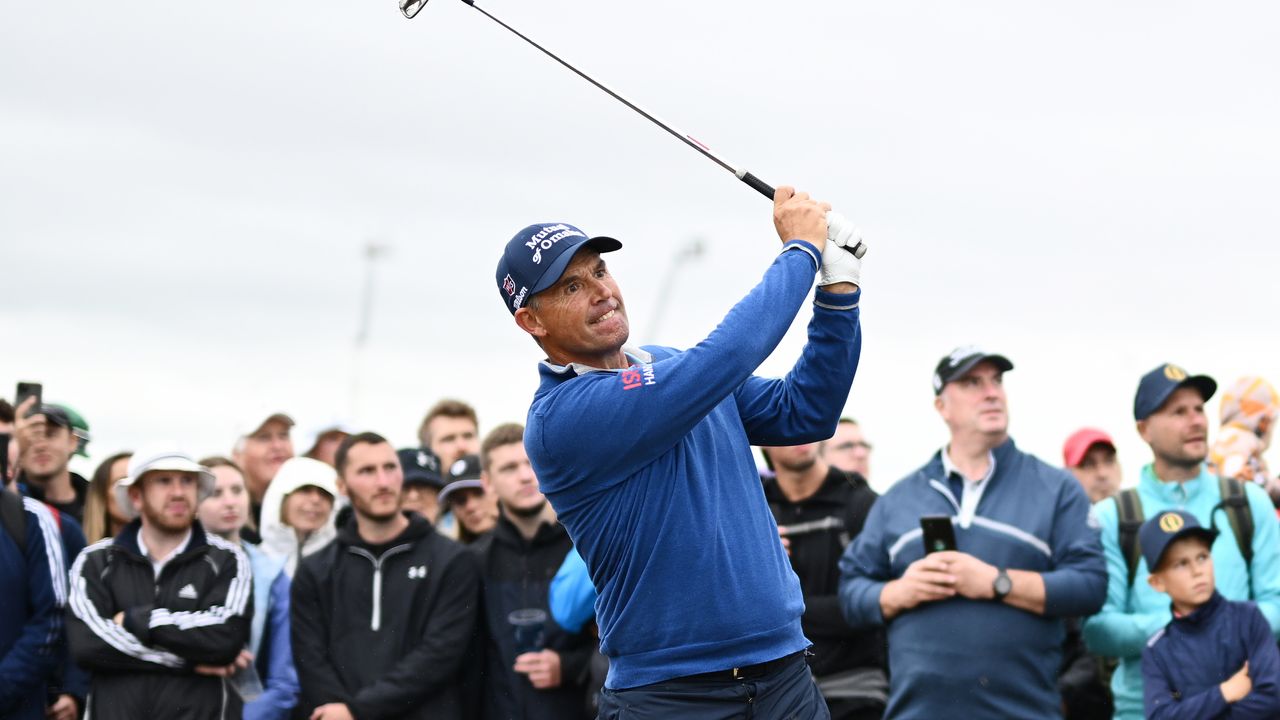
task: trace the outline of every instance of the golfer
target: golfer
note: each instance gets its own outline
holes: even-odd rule
[[[539,365],[541,383],[530,408],[524,442],[541,486],[588,566],[599,597],[596,604],[602,651],[611,662],[600,704],[600,718],[652,718],[829,718],[804,658],[809,644],[800,627],[804,602],[768,507],[749,446],[812,443],[831,437],[845,403],[860,354],[858,259],[828,239],[827,205],[782,186],[775,194],[774,222],[783,247],[758,284],[705,340],[689,350],[628,345],[629,323],[622,294],[602,255],[622,247],[616,239],[590,236],[567,224],[537,224],[523,229],[507,244],[495,274],[500,294],[519,327],[531,335],[548,358]],[[797,363],[784,379],[763,379],[752,374],[782,339],[813,286],[815,273],[819,276],[808,340]],[[832,236],[846,243],[854,233],[832,226]]]

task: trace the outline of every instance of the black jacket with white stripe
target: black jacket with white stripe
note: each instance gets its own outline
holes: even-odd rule
[[[67,630],[75,662],[93,673],[88,708],[94,720],[150,717],[184,719],[240,718],[242,703],[229,684],[218,678],[194,673],[195,665],[225,665],[231,663],[248,642],[252,609],[252,578],[248,558],[239,547],[205,531],[196,520],[188,547],[162,567],[159,578],[138,547],[139,520],[134,520],[115,538],[95,543],[80,554],[70,573]],[[113,620],[123,611],[123,624]]]

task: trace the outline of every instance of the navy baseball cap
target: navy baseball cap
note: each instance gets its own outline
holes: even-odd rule
[[[1002,355],[988,352],[977,346],[971,345],[957,348],[939,361],[932,379],[933,388],[936,395],[940,395],[945,385],[965,375],[975,366],[984,360],[991,361],[1002,372],[1008,372],[1014,368],[1013,363]]]
[[[1143,523],[1139,531],[1139,544],[1150,572],[1154,572],[1159,566],[1163,555],[1168,546],[1175,541],[1185,537],[1201,537],[1211,548],[1219,532],[1215,529],[1209,529],[1202,527],[1194,516],[1182,510],[1168,510],[1161,513]]]
[[[614,238],[601,236],[591,237],[576,227],[563,223],[540,223],[527,226],[515,235],[507,244],[497,266],[496,277],[497,285],[504,304],[513,315],[531,296],[549,288],[557,282],[579,249],[589,247],[602,253],[616,251],[623,246]]]
[[[427,448],[405,448],[397,451],[403,471],[405,485],[417,484],[430,486],[439,490],[443,489],[446,483],[441,473],[439,458]]]
[[[1217,388],[1217,383],[1211,377],[1203,375],[1190,376],[1183,368],[1167,362],[1144,375],[1139,384],[1134,401],[1134,416],[1137,421],[1144,420],[1160,409],[1174,391],[1182,387],[1194,387],[1206,402],[1213,396]]]

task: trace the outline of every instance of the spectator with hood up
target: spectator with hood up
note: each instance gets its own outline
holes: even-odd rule
[[[321,461],[303,457],[288,459],[280,468],[263,499],[260,534],[262,538],[261,550],[268,555],[285,559],[285,571],[291,578],[300,558],[308,556],[328,544],[335,536],[334,503],[337,493],[335,469]]]

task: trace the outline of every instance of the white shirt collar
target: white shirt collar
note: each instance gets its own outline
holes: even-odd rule
[[[619,372],[623,369],[605,369],[574,362],[564,365],[559,365],[548,359],[542,361],[547,367],[558,374],[563,374],[571,370],[575,375],[581,375],[592,372]],[[638,346],[624,345],[621,349],[628,358],[643,363],[652,363],[652,355]]]
[[[944,473],[944,477],[949,478],[953,472],[961,478],[964,486],[964,493],[959,503],[958,516],[959,525],[967,529],[975,517],[978,505],[989,480],[993,477],[996,467],[996,460],[993,451],[988,450],[988,468],[983,477],[976,480],[971,480],[958,470],[949,457],[949,444],[942,449],[941,454]]]
[[[145,543],[142,530],[139,528],[137,539],[137,543],[141,554],[145,558],[152,564],[155,576],[158,579],[163,568],[166,565],[174,558],[186,550],[189,545],[192,538],[192,531],[189,527],[185,536],[181,542],[167,557],[159,559],[155,558],[150,552]]]

